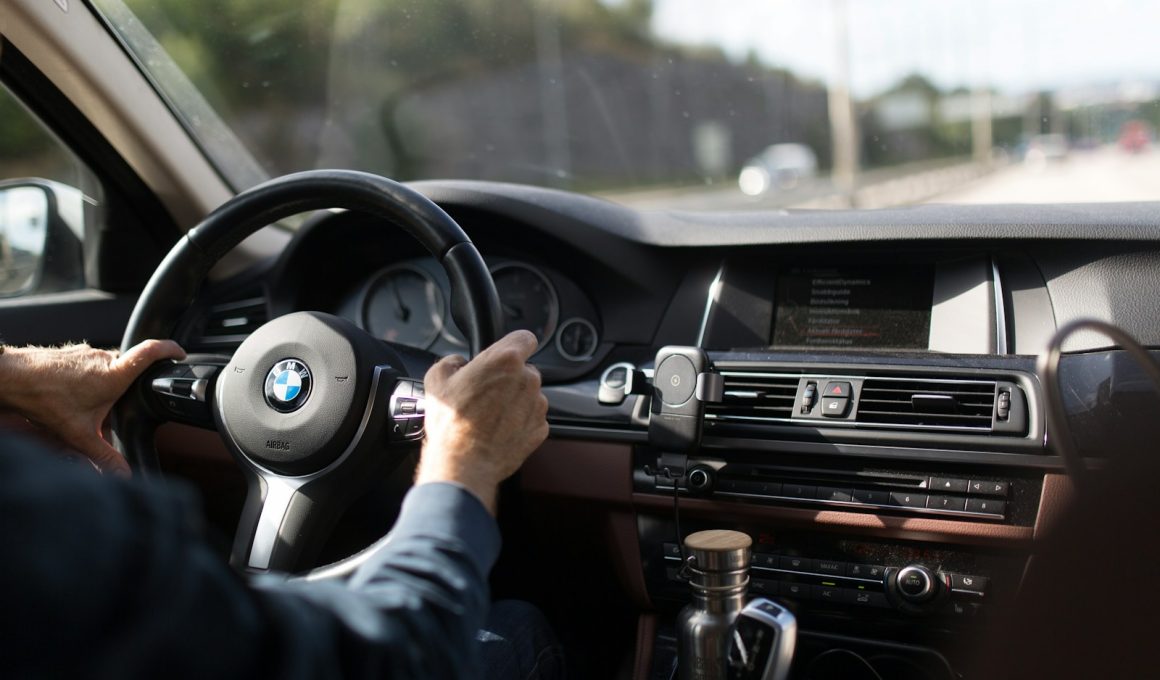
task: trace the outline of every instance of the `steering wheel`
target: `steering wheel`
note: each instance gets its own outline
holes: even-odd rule
[[[216,430],[244,471],[248,491],[229,561],[237,568],[252,571],[296,572],[311,565],[342,511],[388,469],[414,451],[423,435],[423,376],[409,376],[397,351],[342,318],[317,312],[295,312],[272,320],[251,333],[232,356],[192,355],[182,362],[163,362],[149,369],[112,411],[117,444],[134,467],[147,473],[158,468],[153,434],[163,422],[182,422]],[[499,338],[503,318],[495,285],[478,250],[450,216],[416,191],[382,177],[354,171],[324,170],[285,175],[244,192],[226,202],[178,241],[155,271],[133,310],[122,343],[122,351],[146,339],[171,337],[198,294],[208,271],[231,249],[263,226],[302,212],[340,207],[373,215],[409,233],[443,266],[450,281],[453,319],[467,337],[473,355]]]

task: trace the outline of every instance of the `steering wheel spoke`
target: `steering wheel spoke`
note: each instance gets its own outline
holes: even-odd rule
[[[249,480],[247,497],[235,538],[230,562],[237,568],[252,571],[296,571],[310,566],[342,512],[376,480],[404,459],[400,452],[411,453],[423,436],[424,402],[422,381],[401,377],[386,364],[374,367],[369,397],[353,438],[337,458],[322,468],[305,474],[293,475],[274,471],[252,456],[240,457]],[[228,438],[228,443],[237,450],[237,442]]]

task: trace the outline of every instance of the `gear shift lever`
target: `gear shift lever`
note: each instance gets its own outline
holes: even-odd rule
[[[791,612],[770,600],[761,597],[752,601],[742,610],[735,621],[729,657],[728,680],[784,680],[788,675],[796,643],[797,631],[796,619]]]

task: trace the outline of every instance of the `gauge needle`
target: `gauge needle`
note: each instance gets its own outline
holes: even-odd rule
[[[501,307],[504,314],[509,317],[517,320],[523,318],[522,309],[501,302]]]
[[[393,283],[392,288],[394,289],[396,304],[397,304],[396,315],[398,319],[407,324],[411,315],[411,311],[406,305],[403,300],[401,292],[397,283]]]

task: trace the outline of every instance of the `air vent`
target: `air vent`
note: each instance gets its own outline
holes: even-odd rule
[[[268,320],[266,301],[263,297],[247,297],[248,298],[211,306],[206,316],[202,339],[203,343],[217,346],[233,344],[239,344],[247,336],[262,325]]]
[[[857,404],[857,423],[920,429],[961,430],[991,432],[995,407],[997,382],[992,381],[957,379],[866,378],[862,385]]]
[[[714,418],[746,420],[759,419],[788,419],[792,417],[800,375],[729,372],[722,372],[724,380],[724,399],[722,404],[709,405],[706,410],[708,417]]]

